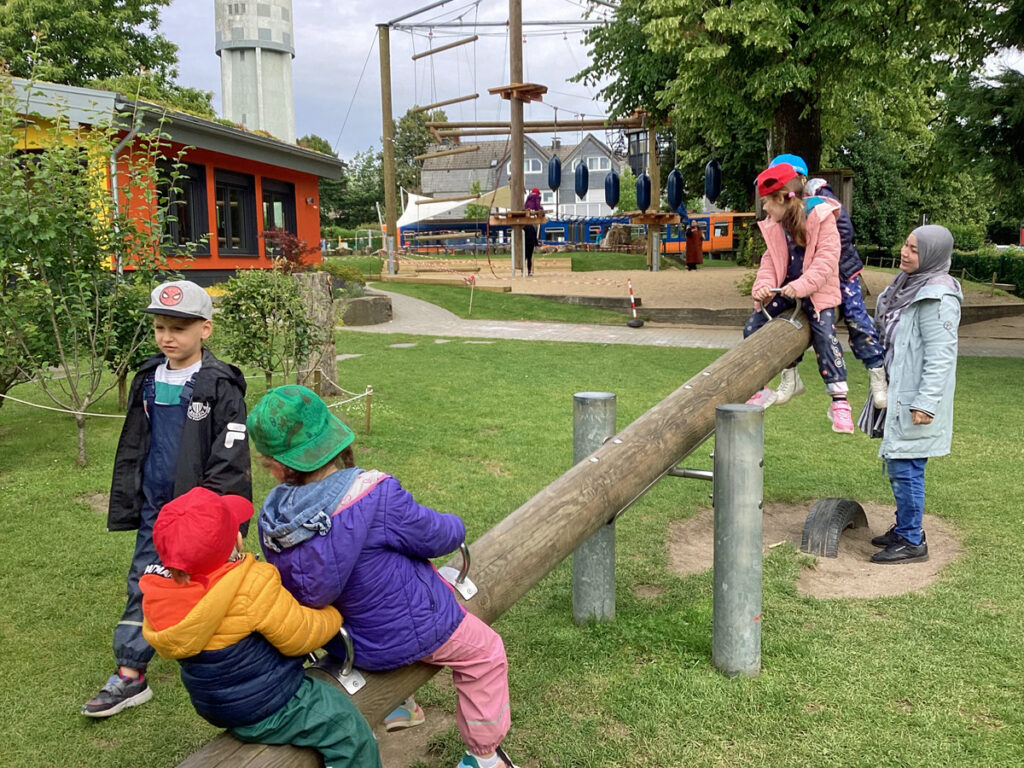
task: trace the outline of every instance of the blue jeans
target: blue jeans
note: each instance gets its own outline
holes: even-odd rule
[[[127,580],[127,601],[123,614],[114,631],[113,643],[116,665],[144,671],[155,652],[145,639],[142,633],[142,594],[138,584],[147,566],[160,561],[153,541],[153,526],[159,511],[148,503],[143,503],[142,516]]]
[[[892,459],[886,458],[887,470],[897,507],[895,533],[902,537],[915,546],[921,544],[923,537],[922,523],[925,499],[924,475],[927,458],[903,459]]]
[[[841,288],[843,317],[848,330],[850,346],[856,358],[864,363],[865,367],[869,369],[880,367],[883,363],[884,351],[879,339],[877,331],[865,305],[859,277],[855,277],[842,283]]]

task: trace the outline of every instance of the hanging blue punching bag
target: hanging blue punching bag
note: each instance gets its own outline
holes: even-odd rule
[[[550,190],[554,191],[558,191],[561,181],[561,161],[557,156],[553,156],[549,161],[548,168],[548,185]]]
[[[683,185],[684,181],[682,175],[678,169],[673,169],[668,175],[666,185],[666,196],[669,209],[677,212],[683,201]]]
[[[638,209],[642,212],[646,211],[651,206],[651,181],[648,173],[642,173],[637,177],[636,184],[636,194]]]
[[[720,194],[721,188],[721,166],[719,162],[715,157],[707,163],[705,170],[705,196],[710,202],[714,202]]]
[[[585,163],[580,161],[575,170],[575,191],[578,198],[582,199],[586,198],[589,187],[589,172]]]
[[[606,175],[604,183],[606,205],[613,209],[617,207],[620,196],[620,181],[618,173],[613,170]]]

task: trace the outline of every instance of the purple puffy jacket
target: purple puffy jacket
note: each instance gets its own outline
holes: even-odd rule
[[[259,518],[261,543],[267,560],[279,569],[284,586],[303,604],[316,607],[334,605],[342,614],[344,626],[352,636],[357,667],[374,671],[398,668],[429,655],[447,641],[466,615],[448,584],[440,577],[429,559],[454,551],[465,539],[465,525],[458,516],[440,513],[418,504],[393,477],[383,473],[355,468],[335,472],[323,480],[303,486],[280,484],[265,499]],[[344,657],[343,644],[337,639],[326,646],[335,656]]]

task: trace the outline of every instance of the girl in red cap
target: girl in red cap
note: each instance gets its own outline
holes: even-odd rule
[[[533,254],[538,241],[537,230],[534,225],[525,225],[523,229],[525,241],[525,259],[528,277],[533,275]],[[536,187],[531,190],[526,199],[524,207],[526,211],[542,211],[543,209],[539,188]]]
[[[854,428],[847,396],[848,388],[842,348],[835,331],[835,309],[841,302],[838,269],[841,242],[837,224],[840,205],[834,201],[816,198],[811,206],[802,197],[802,182],[796,169],[791,164],[781,163],[759,173],[756,183],[766,217],[759,225],[767,246],[752,288],[756,308],[744,328],[744,338],[756,331],[770,319],[799,304],[808,318],[819,372],[832,401],[827,412],[835,432],[853,434]],[[748,402],[766,407],[783,403],[805,391],[796,367],[799,359],[783,370],[779,389],[774,392],[766,387],[754,395]]]

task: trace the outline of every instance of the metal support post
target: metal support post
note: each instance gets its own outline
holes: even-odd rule
[[[714,547],[712,663],[727,676],[756,676],[760,673],[761,637],[763,457],[764,436],[763,407],[743,404],[729,404],[716,407],[716,438],[714,456]]]
[[[573,619],[579,624],[595,621],[603,622],[613,620],[615,613],[615,525],[612,519],[578,547],[573,553]],[[616,395],[604,392],[583,392],[573,395],[573,465],[585,460],[616,432]],[[592,456],[589,461],[597,461]]]

